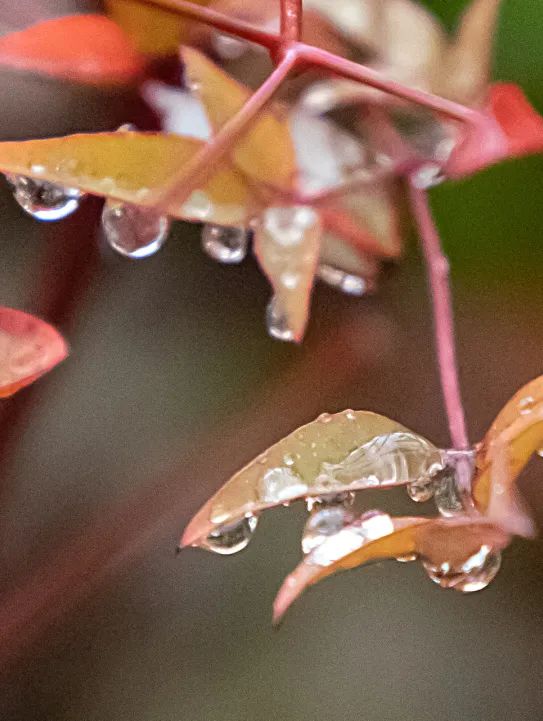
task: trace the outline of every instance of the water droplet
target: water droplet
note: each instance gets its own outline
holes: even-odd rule
[[[396,557],[396,561],[400,562],[401,563],[407,563],[415,561],[418,557],[416,553],[412,553],[414,554],[408,554]]]
[[[248,43],[237,38],[223,33],[215,32],[213,35],[212,40],[213,48],[219,57],[225,60],[236,60],[242,57],[247,51],[250,46]]]
[[[285,247],[288,247],[299,244],[303,239],[306,231],[313,226],[318,223],[318,215],[313,209],[307,206],[286,206],[284,207],[275,207],[267,209],[263,215],[263,224],[266,230],[276,243]]]
[[[357,296],[362,296],[367,293],[369,289],[369,285],[366,279],[346,272],[333,266],[325,264],[320,264],[316,273],[320,279],[328,285],[348,295]]]
[[[286,466],[293,466],[295,462],[295,458],[294,457],[291,453],[288,453],[284,455],[283,460]]]
[[[275,296],[274,295],[267,306],[266,315],[266,321],[268,332],[271,337],[282,341],[289,342],[294,340],[294,332],[289,326],[287,318]]]
[[[329,413],[321,413],[317,419],[317,422],[325,424],[329,423],[332,419],[332,415]]]
[[[261,479],[260,496],[261,500],[267,503],[281,503],[295,499],[306,494],[308,490],[307,484],[303,482],[302,478],[289,467],[277,467],[268,470]]]
[[[464,513],[464,509],[461,496],[458,490],[455,469],[450,466],[446,466],[443,470],[436,475],[434,481],[434,498],[437,508],[442,516],[448,518]]]
[[[206,549],[221,555],[231,555],[239,552],[246,548],[250,541],[256,529],[258,521],[257,516],[252,515],[248,515],[240,520],[231,524],[226,525],[210,533],[201,545]]]
[[[348,409],[344,411],[344,415],[347,420],[352,421],[356,420],[356,416],[355,412],[351,409]]]
[[[218,262],[226,264],[236,264],[242,262],[246,257],[248,245],[248,233],[244,228],[238,227],[228,227],[211,224],[205,224],[202,231],[202,247],[204,251],[209,257]]]
[[[58,221],[67,217],[78,209],[83,194],[78,190],[73,188],[67,188],[48,182],[22,176],[7,175],[6,179],[12,188],[15,200],[23,210],[34,218],[41,221]]]
[[[412,500],[418,503],[423,503],[429,501],[434,495],[434,479],[422,479],[407,485],[406,489],[409,496]]]
[[[522,415],[530,414],[536,405],[535,400],[532,396],[527,396],[520,400],[519,405],[519,410]]]
[[[164,244],[167,238],[170,227],[170,222],[167,216],[158,213],[152,209],[117,202],[107,201],[103,208],[102,219],[103,231],[108,244],[119,254],[132,259],[140,259],[148,257],[156,253]]]
[[[303,553],[307,555],[323,542],[327,538],[337,533],[352,522],[354,518],[351,512],[342,506],[334,504],[314,509],[306,523],[303,531],[301,544]]]
[[[468,593],[479,591],[487,587],[496,576],[501,566],[501,554],[492,550],[488,545],[483,545],[479,550],[465,561],[460,568],[451,568],[450,563],[444,563],[439,566],[435,566],[429,562],[423,560],[423,565],[430,579],[443,588],[451,588],[459,592]]]

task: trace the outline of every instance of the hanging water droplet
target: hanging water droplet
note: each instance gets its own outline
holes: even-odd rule
[[[434,479],[424,479],[418,480],[415,482],[411,483],[406,486],[407,493],[412,500],[418,503],[423,503],[428,501],[433,497],[435,489],[434,486]]]
[[[483,545],[479,550],[465,561],[460,568],[451,568],[450,564],[446,563],[436,566],[427,561],[423,561],[423,565],[430,579],[443,588],[450,588],[463,593],[472,593],[486,588],[496,576],[501,566],[501,554],[492,550],[488,545]]]
[[[203,250],[209,257],[218,262],[226,264],[236,264],[242,262],[246,257],[248,245],[248,233],[244,228],[238,227],[228,227],[211,224],[205,224],[203,228],[201,237]]]
[[[437,508],[442,516],[448,518],[464,513],[464,509],[461,497],[458,490],[455,469],[450,466],[446,466],[436,477],[434,483],[434,498]]]
[[[294,331],[290,328],[286,315],[283,311],[275,296],[274,295],[267,306],[266,315],[266,321],[268,333],[271,337],[281,341],[290,342],[294,340]]]
[[[221,555],[231,555],[239,552],[246,548],[250,541],[256,529],[258,521],[257,516],[249,515],[234,523],[222,527],[210,533],[201,545],[206,549]]]
[[[148,257],[156,253],[164,244],[167,238],[170,227],[170,222],[167,216],[161,214],[152,209],[118,202],[107,201],[104,206],[102,217],[102,224],[105,237],[110,247],[123,256],[133,259],[140,259]]]
[[[301,545],[303,553],[306,555],[312,551],[323,542],[327,538],[337,533],[354,520],[353,514],[342,505],[328,505],[320,508],[316,507],[311,514],[305,525],[302,535]]]
[[[361,297],[369,291],[369,285],[366,279],[346,272],[333,266],[325,264],[320,264],[316,273],[320,279],[328,285],[348,295]]]
[[[14,198],[23,210],[34,218],[41,221],[57,221],[66,218],[78,209],[83,194],[79,190],[72,188],[66,188],[49,182],[16,175],[6,175],[6,179],[12,188]]]

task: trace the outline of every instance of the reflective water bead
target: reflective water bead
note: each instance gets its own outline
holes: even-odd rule
[[[329,537],[336,534],[353,521],[353,514],[342,505],[330,505],[319,508],[317,506],[308,519],[303,530],[301,543],[303,553],[307,555]]]
[[[290,342],[294,340],[294,333],[288,324],[287,318],[274,295],[268,304],[266,312],[266,323],[268,332],[271,337],[281,341]]]
[[[461,497],[457,487],[457,481],[455,469],[450,466],[446,466],[436,477],[434,483],[434,499],[437,508],[442,516],[448,518],[464,513],[464,509]]]
[[[496,576],[501,566],[501,554],[492,550],[489,546],[483,545],[479,550],[465,561],[460,568],[451,568],[450,564],[444,563],[439,566],[435,566],[427,561],[423,561],[423,565],[430,579],[443,588],[449,588],[464,593],[470,593],[482,590],[488,586]]]
[[[228,227],[211,224],[205,224],[202,230],[202,234],[201,238],[203,250],[209,257],[218,262],[228,264],[236,264],[242,262],[246,257],[248,245],[248,233],[244,228],[238,227]]]
[[[422,479],[407,485],[406,489],[409,496],[412,500],[418,503],[423,503],[428,501],[433,497],[435,488],[434,487],[434,479]]]
[[[321,264],[318,268],[317,272],[318,278],[328,285],[348,295],[357,296],[362,296],[368,292],[369,288],[366,279],[346,272],[338,268],[325,264]]]
[[[8,175],[5,177],[13,190],[14,198],[23,210],[34,218],[41,221],[57,221],[66,218],[78,209],[83,194],[78,190],[73,188],[67,188],[48,182],[22,176]]]
[[[102,217],[102,224],[105,237],[110,247],[123,256],[133,259],[140,259],[148,257],[156,253],[164,244],[167,238],[170,227],[170,222],[168,217],[148,208],[117,202],[107,201],[104,206]]]
[[[257,526],[258,520],[257,516],[249,515],[234,523],[226,525],[216,530],[209,534],[201,545],[205,549],[221,555],[231,555],[239,552],[246,548],[252,538]]]
[[[277,244],[287,247],[296,245],[302,241],[307,230],[318,223],[318,215],[311,207],[305,206],[286,206],[269,208],[264,212],[262,220],[266,230]]]

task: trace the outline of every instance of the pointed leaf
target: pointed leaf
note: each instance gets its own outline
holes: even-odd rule
[[[0,143],[0,171],[37,178],[68,187],[75,187],[92,194],[116,199],[142,206],[154,206],[156,196],[202,146],[201,141],[176,135],[120,131],[112,133],[82,134],[50,139]],[[215,173],[205,187],[196,190],[182,208],[172,203],[161,209],[177,218],[235,225],[246,221],[253,209],[253,199],[241,174],[224,164],[219,164]]]
[[[491,75],[494,38],[501,0],[472,0],[462,18],[455,38],[446,50],[442,66],[442,78],[440,92],[446,97],[470,106],[478,104],[484,100]]]
[[[135,79],[142,73],[144,65],[142,59],[119,27],[112,21],[100,15],[75,15],[41,22],[26,29],[0,38],[0,65],[26,71],[42,73],[70,81],[95,84],[110,84],[125,83]]]
[[[514,84],[496,83],[491,86],[489,94],[489,110],[498,122],[508,141],[509,147],[509,156],[514,157],[543,151],[543,118],[531,105],[521,89]]]
[[[543,447],[543,375],[527,384],[516,393],[500,412],[488,431],[477,453],[475,477],[473,483],[473,496],[477,504],[486,514],[498,519],[513,532],[529,536],[534,534],[534,525],[524,509],[515,485],[516,480],[534,452]]]
[[[310,300],[320,249],[321,227],[319,216],[312,208],[305,206],[287,206],[266,208],[255,231],[254,242],[254,250],[260,265],[267,276],[274,290],[274,303],[277,309],[286,320],[286,324],[293,335],[293,340],[298,341],[302,339],[308,319]]]
[[[294,151],[287,123],[281,120],[271,111],[266,110],[260,113],[254,123],[236,144],[232,153],[235,163],[248,177],[267,184],[285,189],[291,188],[295,178],[296,167]],[[251,95],[251,91],[233,79],[198,51],[188,47],[183,47],[181,54],[186,70],[186,74],[189,85],[195,88],[195,93],[201,100],[205,107],[211,125],[216,132],[233,116],[239,111]]]
[[[63,338],[52,326],[37,318],[21,311],[0,306],[0,399],[10,396],[20,389],[32,383],[67,357],[68,353],[67,345]]]
[[[313,550],[285,580],[277,595],[274,605],[274,622],[279,621],[289,607],[307,587],[339,571],[351,569],[376,561],[406,557],[418,556],[438,567],[446,563],[453,569],[459,568],[485,544],[496,550],[503,548],[510,540],[508,534],[481,519],[464,518],[458,519],[393,518],[383,513],[369,513],[327,539]]]
[[[438,449],[422,437],[413,433],[391,419],[369,412],[348,410],[334,415],[323,414],[316,420],[298,429],[271,447],[233,476],[202,508],[192,520],[185,531],[182,541],[183,545],[203,545],[209,533],[242,518],[247,514],[254,514],[296,499],[369,488],[388,487],[410,483],[427,476],[441,466],[441,455]]]

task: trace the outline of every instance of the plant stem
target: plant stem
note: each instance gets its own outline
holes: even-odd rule
[[[284,56],[280,63],[267,79],[234,116],[222,127],[214,138],[206,145],[182,168],[162,194],[157,197],[156,204],[162,207],[166,210],[174,204],[180,206],[185,202],[195,188],[199,187],[206,182],[216,171],[216,164],[229,150],[255,119],[257,115],[270,100],[289,73],[297,61],[297,53],[289,51]]]
[[[299,42],[301,38],[302,26],[302,14],[303,16],[302,0],[281,0],[280,11],[280,34],[283,47],[287,49],[294,43]]]
[[[427,192],[418,187],[414,176],[409,177],[409,189],[412,208],[417,223],[426,264],[431,295],[434,320],[435,338],[441,384],[452,444],[456,450],[465,450],[469,448],[464,409],[462,404],[455,347],[451,291],[449,281],[449,263],[442,250],[440,239],[430,209]]]
[[[242,20],[228,16],[204,6],[200,6],[186,0],[139,0],[144,4],[153,6],[172,13],[212,26],[222,31],[263,46],[274,51],[281,43],[281,38],[276,34],[265,31]]]

